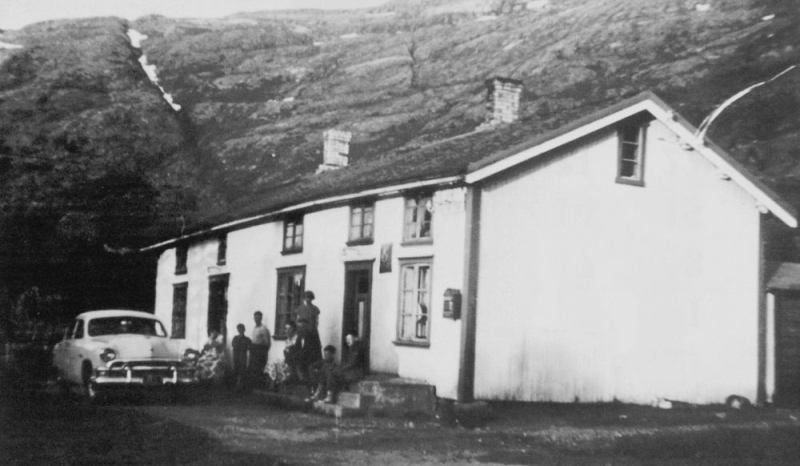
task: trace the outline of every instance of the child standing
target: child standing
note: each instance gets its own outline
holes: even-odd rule
[[[251,339],[245,336],[245,325],[241,323],[237,325],[238,335],[232,339],[233,359],[235,383],[236,383],[235,390],[240,392],[244,387],[248,364],[248,355],[252,343]]]

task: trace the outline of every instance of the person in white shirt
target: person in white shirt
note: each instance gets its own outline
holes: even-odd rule
[[[262,311],[256,311],[254,314],[255,325],[252,330],[251,335],[252,344],[250,350],[249,372],[255,385],[263,385],[267,382],[264,377],[264,370],[267,364],[268,354],[271,344],[271,336],[267,327],[262,324],[263,316]]]

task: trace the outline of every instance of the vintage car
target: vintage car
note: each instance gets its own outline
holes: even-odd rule
[[[185,340],[170,339],[162,323],[153,314],[127,310],[103,310],[86,312],[77,316],[71,326],[66,329],[62,340],[54,346],[53,361],[62,387],[67,388],[71,385],[79,385],[90,399],[95,399],[113,389],[126,388],[167,388],[175,396],[180,387],[196,384],[197,380],[193,358],[197,353],[188,349]]]

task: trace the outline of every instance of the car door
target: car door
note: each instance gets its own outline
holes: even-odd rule
[[[67,364],[66,353],[71,345],[72,334],[74,330],[74,322],[65,328],[62,339],[60,342],[55,345],[53,352],[53,362],[61,377],[69,379]]]
[[[75,324],[73,328],[72,337],[69,341],[69,345],[65,349],[64,355],[65,359],[66,377],[71,381],[77,383],[82,383],[81,371],[85,342],[84,321],[80,319],[76,319]]]

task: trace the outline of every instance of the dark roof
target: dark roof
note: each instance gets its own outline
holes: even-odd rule
[[[767,274],[768,280],[767,285],[767,289],[772,290],[800,290],[800,263],[791,263],[785,262],[781,263],[771,262],[767,264]]]
[[[190,235],[230,222],[267,214],[309,202],[391,186],[456,176],[463,176],[615,113],[628,107],[647,100],[653,101],[667,111],[673,110],[652,92],[644,92],[633,97],[616,102],[593,102],[565,113],[557,121],[564,121],[572,117],[570,122],[555,128],[547,127],[554,122],[529,118],[510,124],[500,125],[492,130],[474,132],[434,142],[418,145],[408,145],[375,158],[360,161],[344,168],[299,177],[265,190],[221,213],[207,217],[193,224],[186,233]],[[794,209],[723,150],[710,142],[706,144],[766,194],[794,215]],[[696,129],[687,121],[675,113],[676,120],[692,132]]]
[[[562,127],[554,126],[557,122],[529,117],[511,124],[501,124],[491,130],[473,132],[430,143],[408,145],[374,158],[359,161],[344,168],[294,178],[280,185],[265,189],[223,212],[209,216],[191,225],[187,233],[195,232],[235,220],[278,210],[299,204],[329,197],[356,193],[366,190],[445,177],[464,175],[475,168],[514,154],[519,151],[599,118],[614,109],[621,108],[655,95],[647,92],[613,105],[607,101],[591,103],[574,109],[561,115],[558,121],[574,121]],[[579,118],[589,112],[595,112],[590,117]]]

